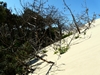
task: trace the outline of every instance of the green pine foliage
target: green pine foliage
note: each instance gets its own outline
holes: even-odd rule
[[[47,18],[47,17],[45,18],[37,13],[38,12],[33,11],[30,9],[28,8],[23,10],[25,11],[20,15],[12,14],[12,12],[8,9],[7,8],[7,4],[3,2],[0,2],[0,75],[14,75],[18,74],[21,75],[25,75],[29,73],[29,66],[26,61],[29,58],[34,58],[37,53],[40,52],[37,50],[41,50],[44,47],[51,44],[60,39],[59,30],[57,27],[52,27],[53,22],[54,24],[54,19],[52,17]],[[34,18],[36,15],[37,17],[36,21]],[[43,51],[43,53],[46,53],[48,51]],[[46,26],[49,24],[51,26]],[[32,16],[34,17],[30,17],[31,16]]]

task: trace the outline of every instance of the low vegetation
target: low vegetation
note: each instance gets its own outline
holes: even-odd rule
[[[66,47],[61,47],[56,50],[55,50],[54,54],[61,53],[59,54],[63,54],[67,52],[69,48],[69,46],[64,46]]]
[[[65,46],[67,47],[62,47],[57,50],[61,53],[59,54],[63,54],[68,51],[69,47],[70,46]]]
[[[42,53],[47,53],[48,51],[47,50],[43,50]]]
[[[75,36],[75,39],[78,39],[79,37],[79,35]]]
[[[63,35],[62,38],[63,39],[73,34],[72,32],[68,32],[68,34]]]

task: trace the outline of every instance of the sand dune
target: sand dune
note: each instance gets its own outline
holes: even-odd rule
[[[45,48],[49,51],[45,54],[49,55],[43,58],[51,61],[54,61],[55,63],[49,73],[49,75],[100,75],[100,19],[97,19],[93,24],[93,26],[88,30],[87,31],[86,35],[81,34],[80,37],[81,38],[75,39],[72,41],[71,46],[67,52],[63,54],[59,57],[57,57],[59,56],[54,54],[54,49],[50,46],[49,46]],[[42,60],[39,60],[37,63],[33,64],[33,66],[38,63],[42,64],[37,66],[37,70],[32,74],[28,74],[31,75],[46,75],[48,71],[49,70],[51,65],[46,63],[45,61],[44,64]],[[65,37],[63,46],[67,46],[66,45],[68,41],[68,38],[66,38]]]

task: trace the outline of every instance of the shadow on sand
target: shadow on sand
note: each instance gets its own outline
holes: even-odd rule
[[[30,65],[34,64],[40,60],[41,59],[35,58],[26,63],[29,65]],[[48,55],[44,54],[40,57],[42,58]]]

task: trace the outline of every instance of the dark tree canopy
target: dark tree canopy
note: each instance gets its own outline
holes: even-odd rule
[[[31,57],[35,57],[39,50],[40,50],[48,45],[49,45],[60,39],[59,31],[58,27],[54,27],[51,25],[56,23],[56,21],[50,14],[45,17],[34,11],[29,8],[24,9],[24,11],[21,15],[13,14],[11,13],[10,9],[7,8],[7,4],[4,2],[0,2],[0,74],[3,75],[12,75],[19,74],[28,73],[28,68],[26,67],[30,66],[24,61],[27,59]],[[53,15],[53,12],[52,13]]]

